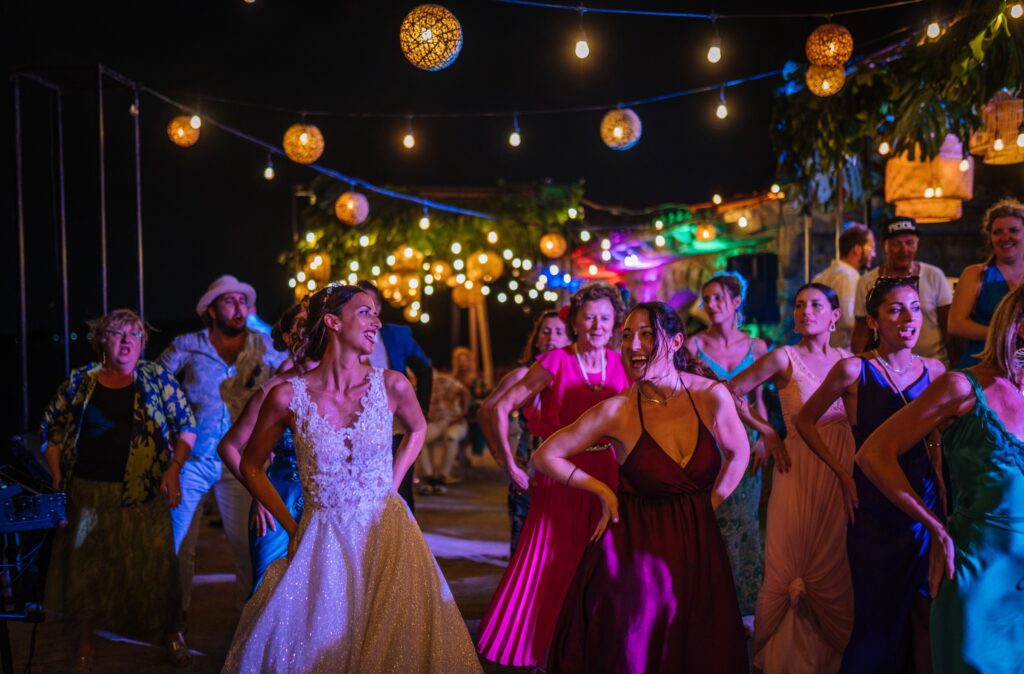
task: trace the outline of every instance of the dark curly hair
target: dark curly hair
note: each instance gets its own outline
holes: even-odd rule
[[[334,282],[324,287],[310,297],[307,314],[299,330],[296,331],[295,342],[296,359],[301,362],[309,360],[318,361],[322,359],[329,341],[328,331],[322,320],[326,314],[339,315],[345,305],[356,295],[368,292],[361,287]]]
[[[565,321],[567,331],[573,341],[578,339],[574,324],[575,318],[585,303],[602,299],[609,299],[614,311],[614,334],[611,342],[615,343],[625,316],[626,310],[622,295],[619,289],[604,282],[592,282],[581,287],[577,292],[573,294],[570,300],[568,316]]]
[[[308,307],[305,300],[294,305],[283,312],[271,330],[271,334],[274,348],[279,351],[285,351],[289,350],[289,345],[285,342],[284,337],[292,332],[297,316]]]
[[[680,333],[686,339],[685,327],[678,314],[667,303],[654,301],[639,303],[631,309],[627,317],[638,311],[646,311],[649,321],[654,333],[654,345],[648,361],[648,366],[665,348],[665,341]],[[691,358],[685,348],[680,348],[673,355],[673,364],[676,370],[716,380],[718,379],[699,359]]]

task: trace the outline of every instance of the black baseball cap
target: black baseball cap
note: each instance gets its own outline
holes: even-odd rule
[[[881,238],[883,242],[889,238],[899,235],[910,234],[920,237],[920,231],[918,230],[916,221],[912,218],[908,217],[897,216],[884,221],[881,227]]]

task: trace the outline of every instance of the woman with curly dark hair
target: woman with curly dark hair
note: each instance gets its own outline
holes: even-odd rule
[[[531,491],[531,505],[517,549],[481,623],[478,649],[485,658],[507,665],[530,666],[542,663],[551,639],[557,615],[576,566],[601,515],[600,501],[593,495],[566,486],[539,474]],[[628,378],[620,355],[607,347],[614,343],[626,311],[619,290],[605,283],[591,283],[579,289],[571,299],[566,324],[576,343],[541,355],[523,378],[495,401],[490,433],[500,448],[499,459],[519,489],[531,488],[529,475],[515,461],[508,438],[509,415],[541,396],[535,432],[544,438],[569,425],[591,407],[628,387]],[[598,441],[574,458],[576,464],[612,489],[616,488],[618,468],[610,443]]]

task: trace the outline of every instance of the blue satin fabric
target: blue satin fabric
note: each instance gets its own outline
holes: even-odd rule
[[[291,431],[286,429],[274,450],[274,458],[267,470],[267,475],[294,519],[298,521],[302,514],[304,504],[297,463]],[[289,538],[283,527],[278,523],[276,530],[269,530],[262,536],[258,536],[254,527],[250,522],[249,533],[249,545],[253,574],[252,594],[258,588],[270,564],[279,559],[286,557]]]

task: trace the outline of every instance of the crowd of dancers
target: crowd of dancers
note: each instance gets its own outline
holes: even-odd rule
[[[235,558],[240,591],[247,599],[224,666],[224,672],[481,672],[480,659],[553,672],[932,672],[1024,672],[1024,286],[1024,205],[1004,201],[985,217],[993,254],[943,306],[951,331],[974,340],[967,369],[949,371],[942,359],[916,352],[929,318],[916,262],[916,223],[898,218],[882,227],[887,267],[870,278],[852,321],[841,288],[811,281],[791,297],[796,343],[774,348],[740,330],[747,283],[733,271],[713,274],[700,289],[710,326],[689,337],[677,312],[660,301],[626,306],[619,288],[596,282],[579,288],[565,308],[540,315],[520,362],[479,408],[481,431],[510,480],[511,559],[473,640],[412,514],[411,470],[428,436],[443,437],[452,415],[430,415],[431,364],[404,327],[381,325],[379,296],[371,283],[327,285],[282,316],[270,337],[245,327],[255,290],[231,277],[218,278],[196,305],[205,330],[180,337],[154,362],[141,359],[148,328],[132,311],[117,310],[91,323],[90,338],[101,360],[74,371],[46,411],[43,433],[55,485],[69,493],[69,526],[57,533],[47,586],[47,608],[68,617],[78,630],[75,672],[92,670],[92,629],[162,630],[172,664],[185,666],[190,658],[184,635],[201,500],[214,493]],[[875,242],[852,229],[842,258],[869,264]],[[855,350],[833,343],[844,322]],[[915,238],[909,259],[899,257],[906,236]],[[768,495],[762,544],[761,494]]]

